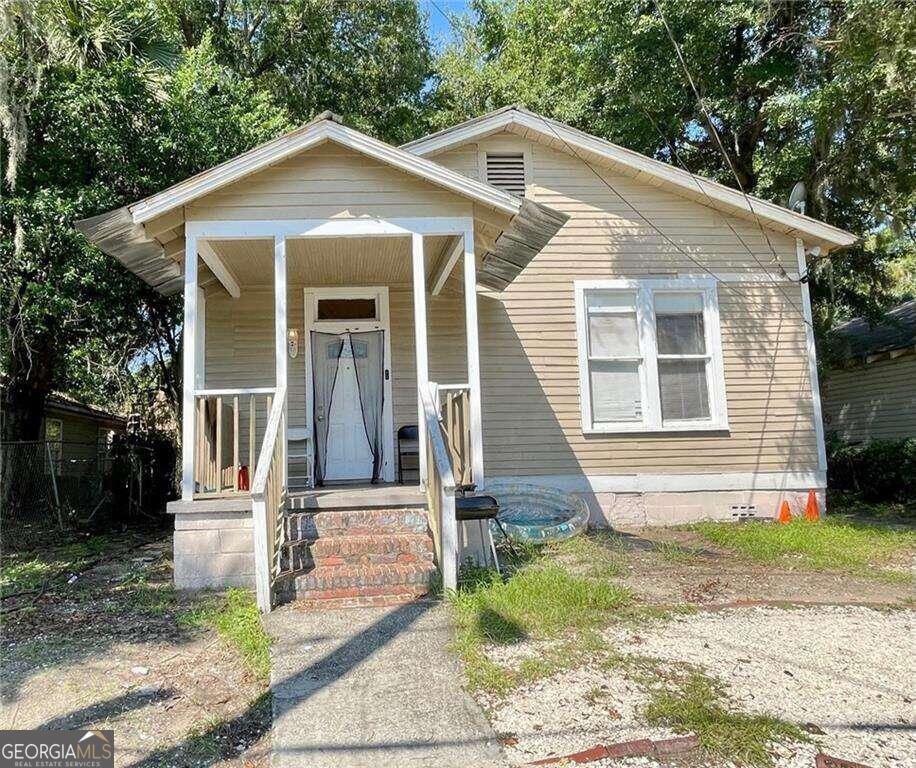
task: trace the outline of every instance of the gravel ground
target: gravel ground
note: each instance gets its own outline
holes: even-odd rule
[[[812,768],[817,747],[836,757],[862,762],[874,768],[916,767],[916,659],[914,655],[914,610],[883,611],[860,607],[823,607],[800,609],[746,608],[681,616],[657,624],[608,630],[607,636],[622,653],[696,664],[725,682],[735,706],[746,712],[771,714],[799,724],[812,724],[825,733],[815,736],[816,745],[791,745],[777,750],[777,768]],[[674,734],[642,724],[639,714],[647,699],[640,686],[622,674],[593,665],[569,671],[516,692],[504,700],[482,697],[512,765],[552,755],[563,755],[595,745],[640,738],[664,738]],[[493,659],[504,663],[533,653],[531,643],[493,653]],[[656,766],[655,760],[640,758],[626,761],[600,761],[593,766]]]

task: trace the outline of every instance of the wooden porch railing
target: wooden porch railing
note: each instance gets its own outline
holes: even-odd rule
[[[457,589],[458,547],[458,531],[455,513],[455,479],[445,430],[441,420],[436,384],[430,383],[428,389],[421,387],[419,393],[423,409],[423,428],[426,436],[426,487],[430,526],[433,536],[435,553],[442,576],[444,589],[452,590]]]
[[[268,420],[275,392],[274,388],[250,388],[246,389],[219,389],[199,390],[195,391],[196,437],[194,472],[195,498],[250,492],[248,488],[239,487],[239,467],[247,464],[249,484],[257,469],[256,442],[258,419]]]
[[[252,515],[257,605],[262,612],[269,612],[272,607],[272,590],[274,581],[279,573],[280,554],[283,543],[283,513],[285,509],[287,493],[284,461],[285,453],[282,438],[284,431],[286,387],[282,385],[277,391],[270,412],[251,487]]]
[[[441,385],[437,385],[439,411],[452,464],[453,473],[457,484],[462,485],[470,484],[472,480],[470,409],[470,388],[468,384]]]

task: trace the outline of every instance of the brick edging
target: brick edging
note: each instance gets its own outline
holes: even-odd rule
[[[658,740],[644,739],[621,742],[607,745],[600,744],[585,750],[563,756],[552,757],[523,764],[522,768],[532,768],[536,766],[546,766],[561,763],[573,763],[582,764],[608,758],[617,758],[645,756],[663,757],[692,751],[700,745],[697,735],[691,735]]]

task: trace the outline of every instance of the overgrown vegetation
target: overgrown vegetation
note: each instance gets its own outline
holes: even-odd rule
[[[213,601],[209,604],[184,614],[180,621],[186,626],[209,626],[215,628],[223,639],[239,653],[250,672],[259,680],[265,683],[269,681],[270,669],[270,657],[269,652],[271,639],[264,629],[254,596],[250,590],[235,588],[228,591],[224,596]]]
[[[864,444],[850,445],[836,440],[830,441],[828,453],[828,483],[831,488],[858,493],[866,502],[900,502],[909,516],[916,517],[916,438],[899,440],[876,440]]]
[[[884,568],[892,556],[916,550],[916,532],[881,525],[855,522],[841,518],[827,517],[817,522],[795,519],[787,524],[752,522],[742,524],[706,522],[698,523],[690,527],[712,542],[762,562],[781,562],[819,570],[838,570],[863,575],[877,575],[889,578],[907,578],[906,574]]]
[[[693,733],[698,737],[701,747],[711,755],[742,765],[757,766],[769,766],[774,763],[770,752],[772,743],[782,741],[805,741],[809,738],[800,728],[771,716],[742,713],[731,708],[719,682],[694,668],[665,675],[655,672],[659,679],[650,689],[650,700],[643,715],[650,724],[666,726],[680,733]]]

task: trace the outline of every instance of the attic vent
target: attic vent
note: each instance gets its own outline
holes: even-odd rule
[[[486,153],[486,181],[493,186],[517,197],[525,197],[525,166],[523,153]]]

